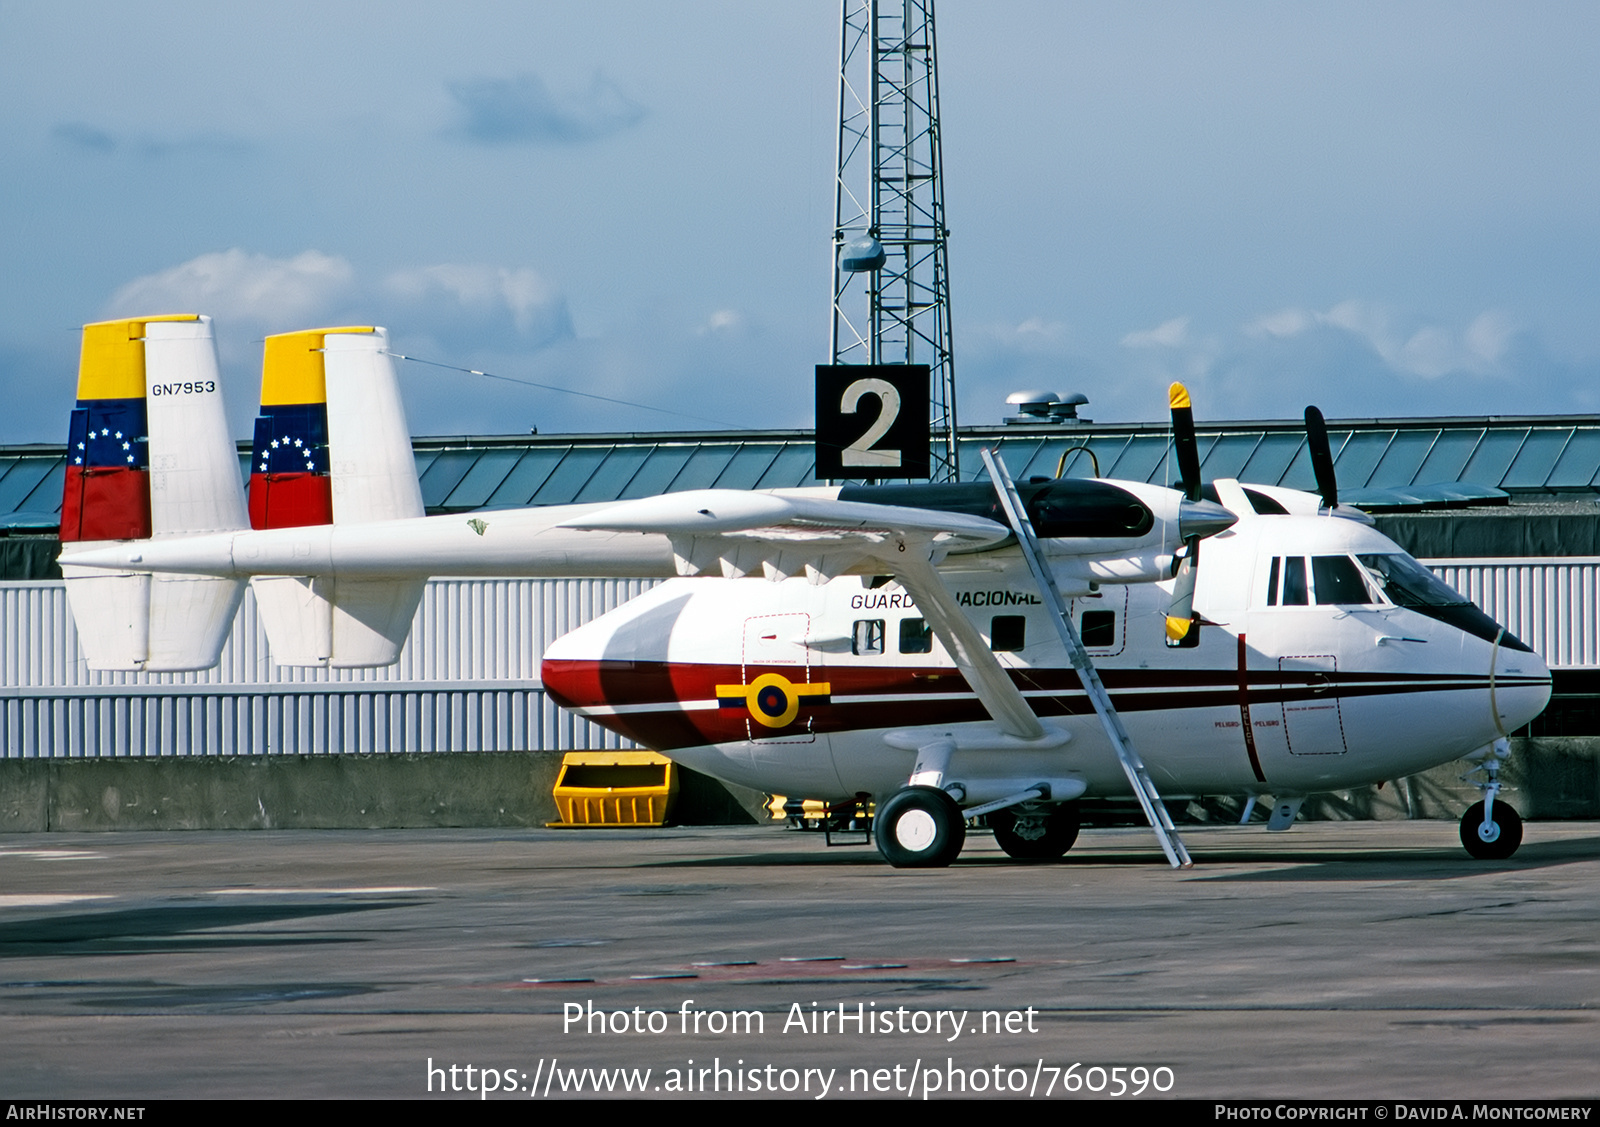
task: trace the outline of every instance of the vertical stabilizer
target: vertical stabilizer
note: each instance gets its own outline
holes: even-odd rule
[[[425,515],[410,436],[384,328],[358,326],[310,330],[268,337],[264,353],[261,414],[257,421],[251,469],[250,516],[253,528],[283,528],[320,524],[351,525]],[[345,667],[383,666],[397,661],[424,587],[424,580],[289,576],[256,577],[252,584],[275,662],[283,665]]]
[[[388,353],[386,331],[380,328],[364,334],[343,333],[326,337],[324,352],[330,449],[333,454],[333,522],[339,524],[422,517],[424,510],[409,428],[400,395],[392,356]]]
[[[90,548],[111,542],[196,535],[247,527],[237,457],[228,436],[211,320],[187,313],[88,324],[84,326],[76,406],[72,413],[61,531],[62,544]],[[200,576],[142,574],[135,563],[123,574],[63,565],[69,600],[90,669],[172,671],[208,668],[216,663],[242,597],[243,581]]]

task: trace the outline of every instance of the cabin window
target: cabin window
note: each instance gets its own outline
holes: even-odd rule
[[[1087,648],[1103,648],[1115,645],[1115,612],[1108,610],[1083,611],[1080,632],[1083,645]]]
[[[852,639],[852,653],[856,655],[877,655],[885,652],[885,620],[856,620],[853,626]]]
[[[1267,601],[1267,606],[1276,606],[1278,602],[1278,593],[1280,570],[1280,558],[1273,557],[1268,578]]]
[[[991,618],[990,645],[993,652],[1017,652],[1025,649],[1026,629],[1026,617],[1021,615],[998,615]]]
[[[926,620],[921,618],[905,618],[900,621],[899,652],[903,654],[911,654],[932,653],[932,630]]]
[[[1312,569],[1316,600],[1317,604],[1368,604],[1374,601],[1355,562],[1348,555],[1312,557]]]
[[[1284,571],[1281,603],[1285,606],[1303,606],[1309,603],[1305,557],[1285,557],[1284,562]]]

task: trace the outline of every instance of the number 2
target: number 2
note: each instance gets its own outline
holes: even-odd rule
[[[885,380],[874,378],[858,379],[849,384],[842,395],[840,409],[843,414],[856,414],[860,398],[869,394],[877,396],[880,402],[879,414],[864,433],[841,452],[841,464],[845,466],[880,466],[899,467],[902,463],[901,450],[872,450],[875,443],[886,435],[899,415],[901,407],[901,398],[897,389]]]

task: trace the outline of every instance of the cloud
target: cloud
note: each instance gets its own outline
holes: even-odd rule
[[[51,129],[51,136],[62,142],[93,153],[111,153],[117,148],[117,141],[112,135],[98,128],[82,122],[65,122],[57,125]]]
[[[1152,329],[1127,333],[1120,342],[1123,346],[1133,348],[1151,348],[1155,347],[1176,348],[1183,348],[1193,343],[1188,334],[1190,319],[1187,315],[1171,319]]]
[[[382,281],[381,303],[390,319],[409,334],[429,337],[444,348],[467,350],[494,348],[527,350],[574,335],[566,301],[545,279],[531,269],[498,267],[480,264],[441,264],[393,272]]]
[[[1433,323],[1397,328],[1395,313],[1379,304],[1348,299],[1323,312],[1289,308],[1256,318],[1244,327],[1247,337],[1289,339],[1321,327],[1342,331],[1367,345],[1391,370],[1429,380],[1456,373],[1489,376],[1503,374],[1521,327],[1505,312],[1492,309],[1479,314],[1464,330],[1456,331]]]
[[[138,278],[119,288],[106,308],[107,316],[134,316],[146,313],[190,311],[211,314],[221,326],[239,326],[260,335],[334,323],[379,323],[454,351],[475,352],[487,349],[526,351],[573,335],[565,298],[533,269],[474,264],[440,264],[396,270],[374,284],[362,280],[348,260],[311,249],[286,259],[234,250],[202,254],[169,269]]]
[[[1274,313],[1261,316],[1245,326],[1246,335],[1260,337],[1288,338],[1296,336],[1317,324],[1316,316],[1300,309],[1287,309]]]
[[[1180,380],[1192,383],[1206,380],[1224,349],[1221,342],[1211,336],[1198,336],[1191,332],[1191,317],[1181,316],[1166,321],[1152,329],[1130,332],[1119,341],[1124,348],[1137,350],[1133,365],[1142,377],[1140,385]]]
[[[271,326],[299,327],[348,302],[355,289],[355,272],[348,261],[310,249],[290,259],[277,259],[236,249],[204,254],[169,269],[135,279],[115,292],[105,312],[112,317],[162,312],[203,312],[218,318]]]
[[[462,116],[453,132],[474,142],[492,145],[516,144],[573,145],[601,139],[633,126],[645,116],[645,109],[629,98],[610,80],[597,73],[586,91],[561,94],[552,93],[540,77],[526,73],[513,78],[485,78],[446,84]]]
[[[695,330],[697,335],[718,334],[725,334],[736,331],[743,327],[744,319],[739,311],[731,309],[719,309],[712,313],[706,321]]]
[[[190,155],[206,157],[236,156],[253,151],[253,144],[239,137],[222,133],[209,133],[173,138],[145,136],[135,138],[119,137],[111,132],[83,122],[63,122],[51,128],[51,136],[57,140],[80,150],[99,155],[108,155],[119,152],[130,152],[141,158],[153,160]]]

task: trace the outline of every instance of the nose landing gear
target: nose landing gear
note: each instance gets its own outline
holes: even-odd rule
[[[1469,808],[1460,821],[1460,836],[1463,846],[1472,857],[1482,860],[1502,860],[1511,857],[1520,845],[1522,836],[1522,821],[1515,809],[1505,802],[1496,802],[1490,812],[1486,813],[1487,802],[1478,802]]]
[[[1460,823],[1460,839],[1468,854],[1479,860],[1502,860],[1511,857],[1520,845],[1522,837],[1522,821],[1516,810],[1508,803],[1496,800],[1501,787],[1498,777],[1499,767],[1509,755],[1507,740],[1501,739],[1479,754],[1482,758],[1477,767],[1466,778],[1480,770],[1486,774],[1486,780],[1476,784],[1484,793],[1484,799],[1468,808]]]

